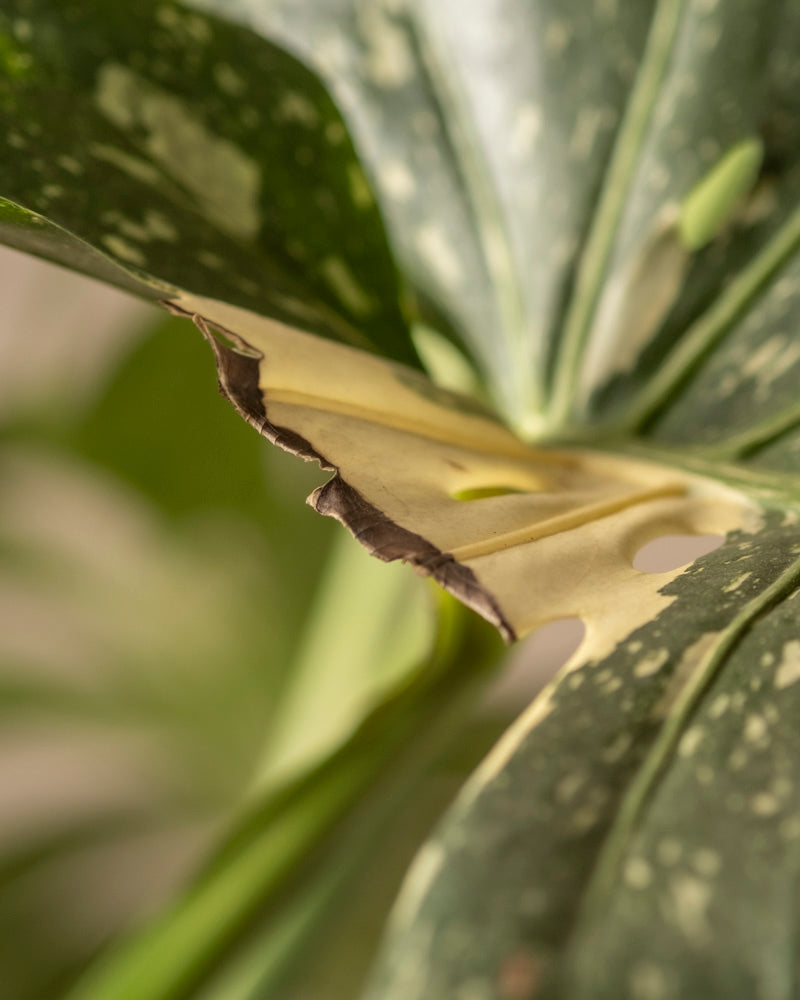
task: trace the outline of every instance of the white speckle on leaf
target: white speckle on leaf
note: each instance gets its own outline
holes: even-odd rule
[[[172,222],[161,213],[154,210],[147,210],[145,214],[144,225],[149,234],[154,238],[169,242],[176,242],[179,234]]]
[[[721,693],[714,698],[709,707],[708,712],[709,717],[713,719],[718,719],[725,713],[730,705],[730,696],[726,693]]]
[[[18,41],[25,42],[30,41],[33,35],[33,27],[30,21],[22,18],[18,18],[13,21],[12,30],[14,35]]]
[[[576,794],[581,788],[585,784],[587,776],[585,772],[578,771],[567,774],[557,783],[554,793],[556,801],[563,803],[568,802],[573,799]]]
[[[775,671],[774,684],[776,688],[783,689],[797,682],[800,678],[800,640],[790,640],[784,644],[781,659]],[[767,666],[771,664],[763,664]]]
[[[292,121],[303,125],[308,128],[317,128],[321,122],[319,112],[314,103],[302,94],[294,91],[285,91],[276,109],[278,117],[284,121]]]
[[[709,786],[714,783],[715,775],[714,769],[709,764],[701,764],[696,768],[695,775],[698,784],[705,786]]]
[[[569,43],[571,36],[571,30],[569,24],[565,22],[556,20],[552,20],[546,26],[544,36],[544,42],[545,48],[548,54],[556,56],[562,54],[564,50]]]
[[[526,102],[518,110],[513,123],[509,139],[509,154],[513,161],[519,162],[528,158],[533,150],[536,141],[542,131],[543,119],[541,108],[530,102]]]
[[[128,241],[116,234],[107,234],[101,237],[101,241],[115,257],[138,266],[144,266],[146,263],[146,258],[139,248],[133,245]]]
[[[62,155],[56,158],[56,163],[63,169],[75,176],[80,176],[83,172],[84,169],[82,164],[76,159],[68,155]]]
[[[722,589],[726,593],[731,593],[739,589],[740,586],[748,579],[752,576],[752,572],[748,571],[737,577]]]
[[[112,225],[125,237],[138,243],[147,243],[156,235],[150,229],[148,216],[155,215],[159,221],[164,218],[155,213],[148,212],[143,223],[125,217],[117,211],[107,211],[101,217],[101,221],[105,224]],[[173,228],[172,233],[173,240],[177,235]],[[155,229],[160,230],[160,226],[157,221]]]
[[[95,99],[100,112],[119,128],[144,133],[143,146],[156,162],[195,196],[199,210],[222,231],[241,239],[253,240],[260,229],[259,201],[261,177],[258,165],[233,143],[210,132],[193,108],[181,99],[151,83],[121,64],[107,63],[99,69]]]
[[[238,74],[234,68],[227,63],[217,63],[213,68],[214,77],[219,88],[222,92],[231,96],[238,97],[242,96],[247,90],[247,85],[245,80]]]
[[[702,876],[710,878],[718,874],[721,868],[722,863],[719,853],[710,848],[699,848],[691,855],[691,862],[696,871]]]
[[[698,748],[705,737],[705,732],[700,726],[691,726],[683,735],[678,746],[678,753],[683,757],[688,757],[693,755]]]
[[[218,270],[224,268],[224,260],[216,253],[206,250],[201,250],[196,255],[197,260],[204,266],[214,270]]]
[[[130,176],[143,183],[150,185],[157,185],[161,179],[161,174],[153,165],[116,147],[102,144],[92,144],[89,149],[94,158],[110,163]]]
[[[792,816],[782,821],[779,827],[779,832],[782,838],[786,840],[794,840],[800,838],[800,816]]]
[[[707,916],[707,911],[712,895],[711,888],[707,882],[690,875],[674,876],[670,884],[670,912],[674,923],[687,939],[696,943],[702,943],[709,938],[710,932]]]
[[[343,35],[338,32],[332,32],[319,39],[315,48],[316,63],[327,73],[333,75],[342,75],[346,70],[350,61],[348,45]]]
[[[325,137],[328,143],[333,146],[340,146],[344,141],[347,134],[343,124],[339,121],[328,122],[325,128]]]
[[[754,394],[757,401],[762,402],[769,397],[773,383],[783,376],[800,361],[800,344],[795,337],[780,333],[771,337],[760,346],[741,366],[741,375],[753,378],[756,384]]]
[[[736,747],[729,756],[728,762],[730,769],[736,771],[741,770],[745,767],[749,760],[749,754],[741,747]]]
[[[343,259],[332,255],[325,258],[321,265],[321,271],[324,279],[334,292],[340,302],[356,315],[361,316],[369,315],[373,308],[372,300],[361,286]]]
[[[648,862],[643,858],[639,857],[634,857],[629,859],[625,865],[623,876],[626,885],[634,889],[645,889],[651,884],[653,873],[652,868]]]
[[[754,743],[760,742],[767,735],[768,729],[766,721],[762,715],[753,714],[747,717],[744,727],[744,737],[747,742]]]
[[[463,278],[460,260],[455,250],[440,226],[434,223],[426,223],[417,230],[415,241],[417,249],[439,279],[447,288],[453,290],[459,287]]]
[[[356,207],[362,210],[370,209],[374,204],[372,193],[366,178],[361,168],[355,163],[350,163],[347,169],[348,179],[351,196]]]
[[[180,14],[176,8],[169,6],[161,6],[156,11],[156,22],[160,25],[171,30],[177,28],[180,24]]]
[[[633,744],[633,739],[629,734],[622,732],[602,751],[602,758],[605,763],[615,763],[621,759],[629,751]]]
[[[653,651],[637,662],[633,672],[635,677],[644,678],[651,676],[659,671],[669,659],[669,650],[665,649]]]
[[[165,4],[156,10],[156,20],[159,25],[167,30],[173,35],[181,33],[195,42],[206,43],[212,39],[211,27],[205,18],[193,13],[183,11]]]
[[[366,73],[371,82],[377,86],[386,89],[395,89],[405,85],[414,75],[414,60],[406,33],[402,28],[377,6],[361,6],[358,14],[359,24],[368,47],[366,55]]]
[[[775,815],[780,809],[780,804],[776,796],[769,792],[762,792],[755,795],[751,800],[751,808],[754,814],[764,817]]]
[[[379,182],[386,195],[399,202],[405,202],[412,198],[416,191],[416,182],[414,176],[405,164],[399,160],[387,160],[381,166],[379,172]]]
[[[597,17],[604,20],[613,21],[618,17],[618,0],[595,0],[594,6]]]

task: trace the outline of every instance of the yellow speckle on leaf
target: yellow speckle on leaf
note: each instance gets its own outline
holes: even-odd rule
[[[214,76],[218,86],[225,94],[236,97],[240,97],[246,92],[247,86],[246,82],[237,72],[233,67],[226,63],[219,63],[214,66]]]
[[[366,292],[359,283],[343,259],[336,256],[328,256],[323,261],[321,267],[323,277],[341,302],[356,315],[363,316],[369,314],[373,308],[373,302]]]
[[[251,241],[259,232],[261,221],[259,207],[261,176],[259,167],[249,156],[227,139],[214,135],[207,127],[196,110],[183,100],[164,90],[120,64],[106,63],[98,71],[95,101],[102,114],[121,129],[145,133],[143,144],[149,155],[166,172],[194,195],[199,210],[224,233]],[[117,150],[116,161],[121,162],[119,154],[130,159],[127,153]]]
[[[113,234],[107,234],[102,237],[101,241],[114,256],[126,262],[139,266],[144,266],[146,263],[146,258],[142,252],[135,246],[128,241],[117,235]]]
[[[745,723],[744,730],[744,737],[747,742],[758,742],[762,740],[767,733],[768,729],[765,717],[755,714],[748,717]]]
[[[637,662],[633,672],[635,677],[642,678],[651,676],[659,671],[669,659],[669,650],[665,649],[655,651],[651,652]]]
[[[623,875],[625,883],[631,888],[638,889],[643,889],[648,887],[652,880],[653,873],[651,865],[643,858],[639,857],[633,857],[628,860],[625,866]]]
[[[774,683],[776,688],[783,689],[797,682],[800,678],[800,640],[791,640],[784,644],[782,655],[775,672]]]

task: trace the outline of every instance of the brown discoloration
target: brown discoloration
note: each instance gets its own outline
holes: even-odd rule
[[[451,554],[442,552],[421,536],[397,525],[343,480],[337,472],[330,481],[318,489],[308,498],[308,502],[320,513],[334,517],[347,527],[358,541],[373,555],[385,561],[400,559],[411,564],[421,574],[430,576],[465,604],[497,627],[506,641],[515,641],[515,633],[491,595],[483,588],[470,568],[456,561]]]
[[[421,574],[430,576],[461,601],[497,627],[506,641],[512,642],[517,636],[490,593],[483,588],[470,568],[457,562],[450,553],[443,553],[423,537],[396,524],[341,478],[338,468],[318,452],[309,441],[290,429],[274,425],[269,421],[263,392],[260,386],[260,366],[265,358],[236,334],[209,322],[200,315],[190,313],[168,300],[163,305],[175,315],[192,319],[211,346],[216,360],[220,391],[228,399],[243,418],[275,445],[307,461],[316,461],[323,470],[335,472],[332,479],[312,493],[307,502],[319,513],[333,517],[343,524],[371,554],[385,561],[399,560],[410,563]],[[234,347],[223,342],[213,331],[223,335]]]
[[[174,315],[192,319],[211,347],[215,357],[220,391],[232,404],[241,416],[272,443],[290,453],[309,461],[317,461],[325,471],[335,471],[335,467],[326,461],[305,438],[291,430],[273,425],[268,419],[262,391],[260,387],[260,365],[263,360],[263,355],[248,345],[235,333],[208,323],[203,316],[189,313],[172,303],[165,301],[163,305]],[[212,331],[217,330],[234,344],[240,345],[246,354],[226,345]]]

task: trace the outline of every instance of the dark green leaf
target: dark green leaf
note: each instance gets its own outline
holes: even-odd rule
[[[343,110],[380,197],[395,252],[425,305],[431,304],[459,334],[487,376],[497,405],[513,420],[537,427],[572,272],[646,37],[651,1],[632,4],[505,0],[470,5],[468,17],[459,3],[287,0],[263,4],[247,0],[198,0],[195,6],[238,18],[263,35],[287,44],[322,75]]]
[[[0,190],[7,201],[0,213],[4,236],[11,244],[67,262],[152,297],[163,296],[172,287],[190,289],[244,305],[289,323],[412,362],[415,357],[398,306],[397,280],[373,198],[338,112],[316,78],[288,54],[247,31],[178,7],[152,2],[114,8],[70,1],[18,0],[0,10],[0,32],[7,73],[0,80],[0,119],[6,151],[0,160]]]
[[[401,1000],[468,995],[490,998],[648,998],[789,996],[767,988],[792,974],[791,939],[796,890],[791,874],[800,862],[793,687],[800,670],[793,606],[800,578],[796,530],[774,514],[756,535],[736,535],[663,589],[672,602],[649,624],[635,631],[603,662],[581,656],[527,712],[491,753],[412,869],[399,904],[383,964],[370,997]]]

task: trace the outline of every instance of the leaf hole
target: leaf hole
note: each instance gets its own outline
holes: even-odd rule
[[[690,535],[686,534],[667,534],[651,540],[639,548],[632,561],[633,568],[639,571],[649,573],[661,573],[687,566],[698,558],[715,550],[723,543],[725,536],[718,534]]]
[[[521,711],[572,657],[582,644],[586,631],[583,621],[576,616],[557,620],[542,626],[515,647],[508,666],[487,693],[487,706],[491,709]]]

